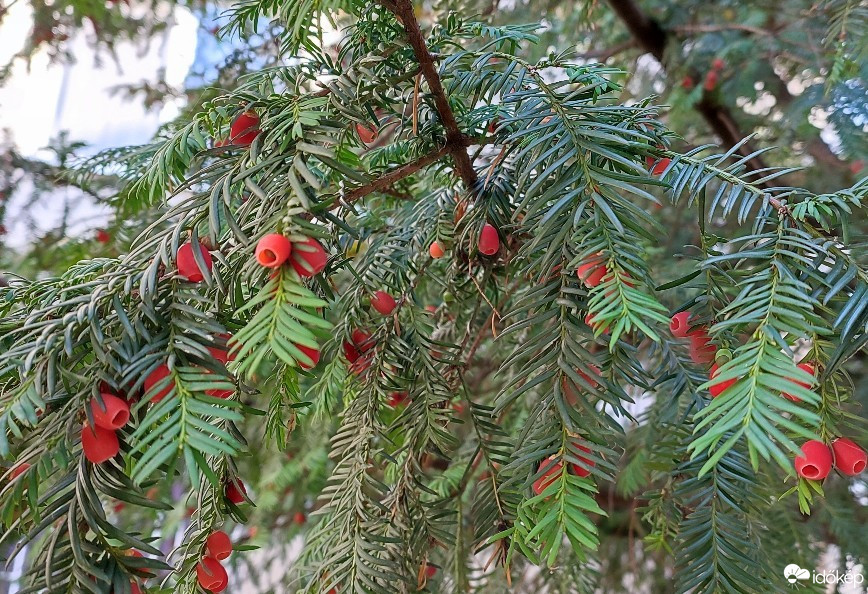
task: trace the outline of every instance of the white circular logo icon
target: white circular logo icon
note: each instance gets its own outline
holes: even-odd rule
[[[810,572],[806,569],[804,569],[795,564],[789,564],[784,569],[784,575],[789,583],[794,584],[798,580],[803,580],[810,579]]]

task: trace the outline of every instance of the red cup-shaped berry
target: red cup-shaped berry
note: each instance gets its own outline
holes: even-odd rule
[[[576,456],[578,463],[571,463],[571,469],[573,474],[580,477],[586,477],[590,475],[592,466],[593,468],[597,464],[591,459],[580,456]],[[578,444],[574,444],[575,448],[586,453],[591,453],[591,449],[584,445]]]
[[[658,176],[663,174],[669,166],[671,162],[671,158],[665,157],[656,161],[651,157],[646,158],[646,163],[648,166],[652,175]]]
[[[673,315],[670,321],[670,330],[674,337],[679,338],[686,338],[689,330],[689,322],[690,312],[684,311]]]
[[[344,340],[342,346],[345,357],[349,363],[354,363],[358,359],[359,355],[358,351],[353,343]]]
[[[538,472],[551,465],[533,484],[533,490],[536,495],[542,494],[548,486],[552,484],[559,476],[563,467],[563,462],[559,460],[556,456],[551,456],[542,462],[538,468]]]
[[[292,251],[292,244],[289,239],[280,234],[272,233],[261,238],[257,244],[255,251],[255,257],[260,265],[267,268],[277,268],[284,264],[289,258]]]
[[[378,136],[378,130],[376,126],[372,124],[357,123],[355,126],[357,134],[362,142],[367,145],[374,141]]]
[[[233,549],[230,537],[224,531],[215,531],[206,538],[206,556],[211,557],[219,561],[228,558],[231,554]]]
[[[21,462],[12,468],[9,474],[9,482],[13,481],[25,473],[31,468],[30,464],[25,462]]]
[[[224,494],[227,500],[236,505],[239,505],[247,501],[247,491],[244,483],[239,480],[235,480],[227,483],[225,489]]]
[[[110,393],[101,393],[100,396],[102,403],[96,398],[91,399],[91,411],[94,424],[99,427],[110,430],[116,430],[126,425],[130,418],[130,411],[128,403],[122,399]]]
[[[738,379],[734,378],[728,380],[720,381],[713,384],[709,387],[709,391],[714,399],[715,398],[720,395],[733,385],[737,383]],[[714,381],[719,371],[719,367],[717,364],[713,364],[710,370],[709,380]]]
[[[230,127],[230,144],[249,146],[261,132],[259,128],[260,118],[254,111],[246,111],[238,116],[233,122]]]
[[[189,241],[179,247],[176,257],[177,270],[179,275],[189,281],[198,283],[204,280],[204,275],[195,259],[193,245]],[[202,243],[198,243],[199,247],[205,266],[209,272],[212,270],[213,264],[212,258],[207,248]]]
[[[577,270],[577,274],[582,283],[587,287],[591,288],[597,286],[601,283],[608,273],[608,269],[602,261],[600,253],[579,266]]]
[[[371,298],[371,306],[382,315],[387,316],[392,314],[396,307],[396,301],[390,294],[381,290],[377,290]]]
[[[426,564],[425,574],[427,579],[431,579],[436,575],[437,571],[437,567],[434,566],[430,564]]]
[[[590,313],[585,316],[584,321],[595,333],[599,330],[601,330],[602,334],[609,334],[608,325],[603,326],[602,322],[596,323],[594,321],[594,316]]]
[[[145,380],[144,385],[145,396],[148,397],[151,393],[154,387],[161,384],[162,380],[170,376],[171,372],[166,364],[162,364],[151,372]],[[161,389],[150,397],[151,403],[157,403],[167,396],[171,392],[174,387],[174,381],[170,381]]]
[[[328,255],[324,247],[316,240],[312,238],[308,238],[305,240],[294,244],[292,250],[290,261],[293,267],[300,276],[305,277],[311,277],[321,272],[325,267],[328,259]]]
[[[485,255],[490,256],[496,254],[500,246],[500,239],[497,230],[493,225],[486,223],[482,228],[478,243],[479,252]]]
[[[81,435],[82,449],[87,460],[95,464],[99,464],[107,461],[117,455],[120,449],[119,441],[115,431],[98,427],[91,427],[85,424],[82,429]]]
[[[354,375],[361,376],[365,374],[369,369],[372,363],[373,353],[369,352],[360,354],[357,360],[350,365],[349,371]]]
[[[388,405],[393,408],[403,405],[406,401],[408,397],[408,393],[401,391],[396,391],[391,394],[388,401]]]
[[[111,240],[111,236],[109,232],[103,229],[99,229],[96,233],[96,241],[103,244],[107,243]]]
[[[690,339],[689,356],[694,363],[703,364],[712,363],[715,359],[717,348],[711,341],[710,337],[704,328],[687,334]]]
[[[835,466],[839,471],[848,476],[854,476],[858,475],[864,471],[868,462],[868,455],[865,450],[849,439],[841,437],[832,442],[832,449],[834,456],[834,462]]]
[[[198,583],[203,588],[215,593],[220,592],[225,589],[228,584],[228,575],[225,569],[218,560],[211,557],[204,557],[197,566],[196,570]]]
[[[439,241],[434,241],[429,248],[429,255],[434,259],[440,259],[445,255],[445,251],[442,245]]]
[[[802,370],[811,375],[815,375],[815,371],[813,365],[809,363],[802,363],[796,366]],[[799,402],[802,400],[800,398],[791,394],[784,392],[782,396],[794,402]],[[796,380],[792,380],[794,384],[795,384],[804,388],[810,389],[812,384]]]
[[[832,467],[833,459],[831,450],[825,443],[815,440],[810,440],[801,446],[802,455],[795,458],[794,465],[797,472],[803,478],[814,480],[822,480],[828,475]]]
[[[305,356],[308,360],[301,358],[298,359],[299,366],[303,369],[307,370],[311,369],[317,365],[320,359],[320,351],[316,348],[309,347],[298,344],[294,344]]]
[[[364,330],[360,329],[354,329],[351,335],[352,340],[359,353],[363,353],[371,349],[374,345],[371,334]]]
[[[302,525],[306,523],[306,517],[304,513],[299,511],[300,512],[295,512],[293,519],[294,523],[298,525]]]

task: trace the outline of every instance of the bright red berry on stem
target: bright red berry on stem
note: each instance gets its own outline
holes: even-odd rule
[[[437,259],[441,258],[445,255],[445,251],[442,245],[439,241],[434,241],[429,248],[429,254],[433,259]]]
[[[130,418],[130,411],[129,406],[126,401],[110,393],[101,393],[102,404],[97,398],[93,398],[90,405],[94,424],[99,427],[110,430],[116,430],[126,425]]]
[[[715,58],[712,62],[712,69],[717,71],[721,70],[725,67],[725,63],[723,59],[719,58]]]
[[[576,456],[579,462],[571,464],[572,473],[580,477],[587,477],[591,473],[590,468],[595,467],[595,463],[593,460],[580,456]],[[591,453],[591,449],[584,445],[574,444],[576,449],[587,453]]]
[[[228,584],[228,575],[225,569],[218,560],[211,557],[204,557],[197,566],[196,570],[198,582],[202,588],[215,593],[220,592],[225,589]]]
[[[841,437],[832,442],[832,448],[835,467],[841,472],[848,476],[854,476],[858,475],[865,470],[868,463],[868,455],[865,450],[852,441],[846,438]]]
[[[706,91],[713,91],[717,87],[718,81],[718,75],[717,71],[712,70],[707,73],[703,86]]]
[[[103,244],[107,243],[111,240],[111,236],[107,231],[103,229],[99,229],[96,233],[96,241]]]
[[[233,549],[230,537],[224,531],[215,531],[207,537],[206,544],[206,556],[211,557],[219,561],[228,558],[231,554]]]
[[[603,322],[594,323],[594,316],[589,313],[585,316],[584,321],[586,325],[590,326],[595,333],[602,327],[602,334],[609,334],[608,325],[602,326]]]
[[[306,517],[304,513],[300,511],[296,512],[293,517],[294,523],[298,525],[302,525],[306,523]]]
[[[255,249],[255,256],[258,263],[262,266],[268,268],[277,268],[284,264],[289,258],[292,250],[292,244],[289,239],[280,234],[274,233],[263,236],[259,241]]]
[[[191,282],[200,282],[204,280],[204,276],[195,259],[193,247],[190,242],[185,242],[178,250],[176,257],[176,262],[178,274],[183,278]],[[212,258],[207,248],[200,242],[199,246],[203,260],[208,271],[211,272],[213,265]]]
[[[166,364],[162,364],[149,374],[144,383],[144,389],[146,398],[150,394],[153,388],[163,380],[170,376],[171,372]],[[160,401],[169,394],[174,387],[174,381],[170,381],[164,388],[154,394],[150,399],[151,403],[156,403]]]
[[[371,306],[382,315],[387,316],[391,314],[396,307],[396,301],[390,294],[381,290],[376,291],[371,299]]]
[[[824,443],[816,440],[810,440],[801,446],[802,455],[795,458],[794,465],[797,472],[803,478],[814,480],[823,480],[829,473],[832,466],[832,452],[828,446]]]
[[[710,395],[715,398],[732,386],[738,382],[737,378],[717,382],[711,385],[709,388]],[[710,371],[709,381],[713,381],[717,375],[719,368],[718,364],[713,364]]]
[[[690,312],[685,311],[674,314],[671,318],[670,325],[670,330],[674,337],[679,338],[683,338],[687,337],[689,326],[689,322]]]
[[[351,336],[353,343],[360,353],[368,351],[374,346],[371,334],[364,330],[360,329],[354,329]]]
[[[244,483],[239,480],[235,480],[227,483],[225,489],[224,494],[227,500],[236,505],[239,505],[246,502],[247,491]]]
[[[608,269],[602,261],[602,254],[598,254],[578,267],[577,272],[578,278],[589,288],[598,286],[603,280],[608,273]]]
[[[360,140],[365,144],[369,144],[375,140],[378,136],[378,130],[376,126],[372,124],[357,123],[355,127]]]
[[[478,248],[481,253],[488,256],[496,254],[500,246],[500,239],[496,228],[487,222],[483,227],[481,231],[478,243]]]
[[[260,121],[259,117],[254,111],[246,111],[238,116],[233,122],[230,127],[230,141],[232,144],[249,146],[262,131],[258,128]]]
[[[563,466],[563,462],[559,460],[556,456],[551,456],[542,462],[538,468],[538,472],[551,465],[533,484],[533,490],[536,495],[542,494],[548,486],[556,480],[562,471]]]
[[[427,579],[431,579],[435,576],[437,572],[437,568],[431,564],[427,564],[426,566],[425,573]]]
[[[710,337],[704,327],[687,334],[690,341],[689,353],[691,360],[695,363],[704,364],[714,362],[717,348],[711,341]]]
[[[354,363],[359,357],[359,353],[354,344],[349,341],[343,341],[343,351],[346,358],[350,363]]]
[[[324,247],[315,239],[308,237],[305,241],[294,243],[290,260],[293,267],[300,276],[305,277],[311,277],[321,272],[325,267],[328,259],[328,255]]]
[[[30,464],[25,462],[21,462],[12,468],[9,474],[9,482],[13,481],[26,472],[31,468]]]
[[[408,392],[396,391],[391,394],[388,401],[388,406],[395,408],[405,403],[408,397]]]
[[[294,344],[307,358],[310,362],[306,361],[302,359],[298,359],[299,366],[303,369],[307,370],[311,369],[317,365],[320,359],[320,351],[316,348],[309,347],[298,344]]]
[[[814,375],[815,371],[813,365],[809,363],[802,363],[796,366],[810,375]],[[800,398],[791,394],[787,393],[782,393],[782,396],[794,402],[799,402],[802,400]],[[794,384],[810,390],[812,384],[796,380],[792,380]]]
[[[695,84],[691,76],[687,75],[682,78],[681,87],[688,90],[692,90]]]
[[[101,427],[91,427],[85,424],[82,429],[81,435],[82,449],[85,456],[91,463],[99,464],[109,460],[119,453],[120,447],[119,441],[115,432]]]
[[[664,173],[668,167],[671,162],[671,158],[665,157],[659,160],[656,160],[652,157],[646,157],[646,164],[649,168],[653,176],[654,175],[660,175]]]

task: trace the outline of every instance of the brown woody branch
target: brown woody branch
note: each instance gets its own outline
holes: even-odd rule
[[[467,188],[472,191],[476,188],[478,178],[472,162],[467,151],[470,141],[460,129],[441,82],[433,57],[429,51],[415,14],[411,0],[379,0],[380,4],[392,12],[402,23],[410,43],[433,98],[436,109],[446,131],[447,142],[446,147],[454,162],[455,170]]]
[[[385,191],[398,181],[405,178],[435,162],[450,152],[450,148],[448,144],[447,145],[424,155],[415,161],[408,163],[390,171],[368,184],[355,189],[347,193],[344,197],[344,201],[348,203],[355,201],[377,191]]]

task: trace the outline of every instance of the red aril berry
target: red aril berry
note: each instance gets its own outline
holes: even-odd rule
[[[695,85],[694,81],[692,77],[687,75],[682,78],[681,87],[687,90],[692,90]]]
[[[580,265],[577,270],[578,277],[584,285],[590,288],[598,286],[603,280],[608,273],[608,269],[602,261],[602,254],[598,253],[588,261]]]
[[[218,560],[211,557],[204,557],[197,566],[196,570],[198,583],[201,587],[214,593],[221,592],[228,584],[228,575],[225,569]]]
[[[144,385],[145,397],[149,396],[153,388],[159,384],[166,378],[170,377],[171,373],[166,364],[162,364],[149,374],[145,380]],[[167,383],[164,387],[150,397],[151,403],[156,403],[160,401],[170,393],[174,388],[174,380]]]
[[[351,338],[354,344],[360,353],[370,350],[374,345],[371,334],[361,329],[354,329],[351,335]]]
[[[577,369],[577,372],[581,378],[585,380],[590,385],[595,388],[599,385],[597,381],[601,373],[600,369],[596,365],[592,364],[588,364],[587,368],[592,372],[593,376],[587,374],[582,371]]]
[[[403,405],[406,401],[408,397],[408,393],[401,391],[396,391],[391,394],[388,400],[388,405],[393,408]]]
[[[293,519],[294,523],[298,525],[302,525],[306,523],[306,517],[304,513],[300,511],[294,513]]]
[[[106,244],[111,240],[111,236],[108,231],[103,229],[99,229],[96,233],[96,241],[100,243]]]
[[[864,471],[868,462],[868,455],[865,450],[852,441],[846,438],[840,437],[833,441],[832,445],[832,449],[834,456],[834,465],[839,471],[848,476],[854,476],[858,475]]]
[[[434,314],[437,312],[437,307],[433,305],[428,305],[424,307],[425,311],[429,313]]]
[[[431,579],[435,576],[437,572],[437,568],[433,565],[429,564],[426,565],[425,574],[427,579]]]
[[[815,373],[813,365],[809,363],[802,363],[796,366],[803,371],[813,376]],[[782,396],[794,402],[799,402],[802,400],[800,398],[791,394],[784,392]],[[796,380],[791,380],[793,383],[806,389],[810,389],[812,384]]]
[[[580,477],[587,477],[591,473],[590,468],[595,467],[596,463],[592,460],[581,456],[576,456],[578,463],[571,463],[571,469],[573,474]],[[574,443],[575,448],[586,453],[591,453],[591,449],[587,446],[576,443]]]
[[[81,436],[82,450],[87,460],[95,464],[99,464],[109,460],[118,454],[120,447],[118,437],[114,431],[98,427],[91,427],[85,424],[82,429]]]
[[[362,353],[358,358],[358,359],[351,364],[349,369],[352,374],[360,376],[366,373],[372,364],[373,353],[367,352],[369,353]]]
[[[247,492],[244,483],[237,479],[235,481],[231,481],[226,484],[224,494],[226,499],[235,505],[239,505],[247,501]]]
[[[725,63],[723,59],[719,58],[715,58],[712,62],[712,69],[717,71],[721,70],[725,67]]]
[[[102,404],[98,398],[93,398],[90,404],[93,421],[96,426],[113,431],[119,429],[127,424],[130,418],[130,411],[129,406],[126,401],[110,393],[100,393]]]
[[[585,316],[584,321],[593,331],[595,334],[601,328],[602,322],[598,323],[594,323],[594,317],[590,312]],[[608,324],[602,328],[601,333],[604,334],[609,334]]]
[[[289,239],[282,235],[274,232],[263,237],[259,240],[255,249],[255,256],[258,263],[262,266],[268,268],[277,268],[284,264],[289,258],[292,250],[292,244]]]
[[[738,382],[737,378],[721,381],[712,384],[709,388],[709,392],[714,399],[732,386]],[[714,381],[719,369],[719,367],[716,363],[711,366],[710,372],[709,381]]]
[[[548,486],[552,484],[557,479],[561,472],[563,467],[563,462],[559,460],[556,456],[551,456],[542,462],[538,468],[539,472],[548,467],[539,478],[535,480],[532,487],[535,494],[538,495],[542,494]]]
[[[670,325],[670,330],[674,337],[679,338],[683,338],[687,337],[689,329],[689,322],[690,312],[685,311],[674,314],[671,318]]]
[[[9,480],[10,482],[15,480],[30,469],[31,465],[25,462],[21,462],[13,467],[9,473]]]
[[[376,126],[371,124],[356,123],[355,128],[360,140],[367,145],[374,141],[378,136],[378,130]]]
[[[714,362],[717,348],[711,341],[710,337],[704,327],[688,334],[690,341],[689,353],[691,359],[694,363],[703,364]]]
[[[195,259],[193,245],[189,241],[180,246],[176,255],[176,259],[177,271],[180,276],[188,281],[197,283],[204,280],[204,275]],[[198,245],[206,268],[210,272],[213,266],[212,258],[207,248],[200,242]]]
[[[348,362],[353,363],[359,358],[359,353],[354,344],[348,341],[343,341],[343,346],[342,344],[344,354]]]
[[[646,164],[650,170],[652,175],[662,175],[666,170],[669,166],[671,162],[670,158],[666,157],[656,160],[652,157],[646,157]]]
[[[229,142],[233,144],[240,145],[249,146],[261,132],[259,128],[260,118],[254,111],[246,111],[239,115],[231,124]]]
[[[707,73],[703,86],[706,91],[713,91],[717,86],[719,76],[717,71],[712,70]]]
[[[325,267],[328,259],[328,255],[324,247],[315,239],[311,238],[307,238],[306,240],[293,244],[292,252],[290,260],[292,266],[301,277],[311,277],[321,272]]]
[[[131,580],[130,584],[131,594],[142,594],[142,592],[137,582]]]
[[[802,455],[795,458],[794,465],[797,472],[803,478],[814,480],[823,480],[829,473],[832,466],[832,452],[828,446],[824,443],[816,440],[810,440],[801,446]]]
[[[441,258],[445,255],[445,251],[442,245],[439,241],[434,241],[429,248],[429,254],[433,259],[437,259]]]
[[[371,306],[382,315],[387,316],[393,313],[396,307],[396,301],[390,294],[381,290],[376,291],[371,299]]]
[[[206,538],[206,556],[213,558],[219,561],[228,558],[231,554],[233,549],[230,537],[224,531],[215,531]]]
[[[481,253],[488,256],[496,254],[500,246],[500,239],[496,228],[487,222],[482,228],[478,242],[478,248]]]
[[[304,354],[307,359],[299,358],[298,361],[300,367],[305,370],[311,369],[317,365],[320,359],[320,351],[316,348],[309,347],[298,344],[294,345]]]

